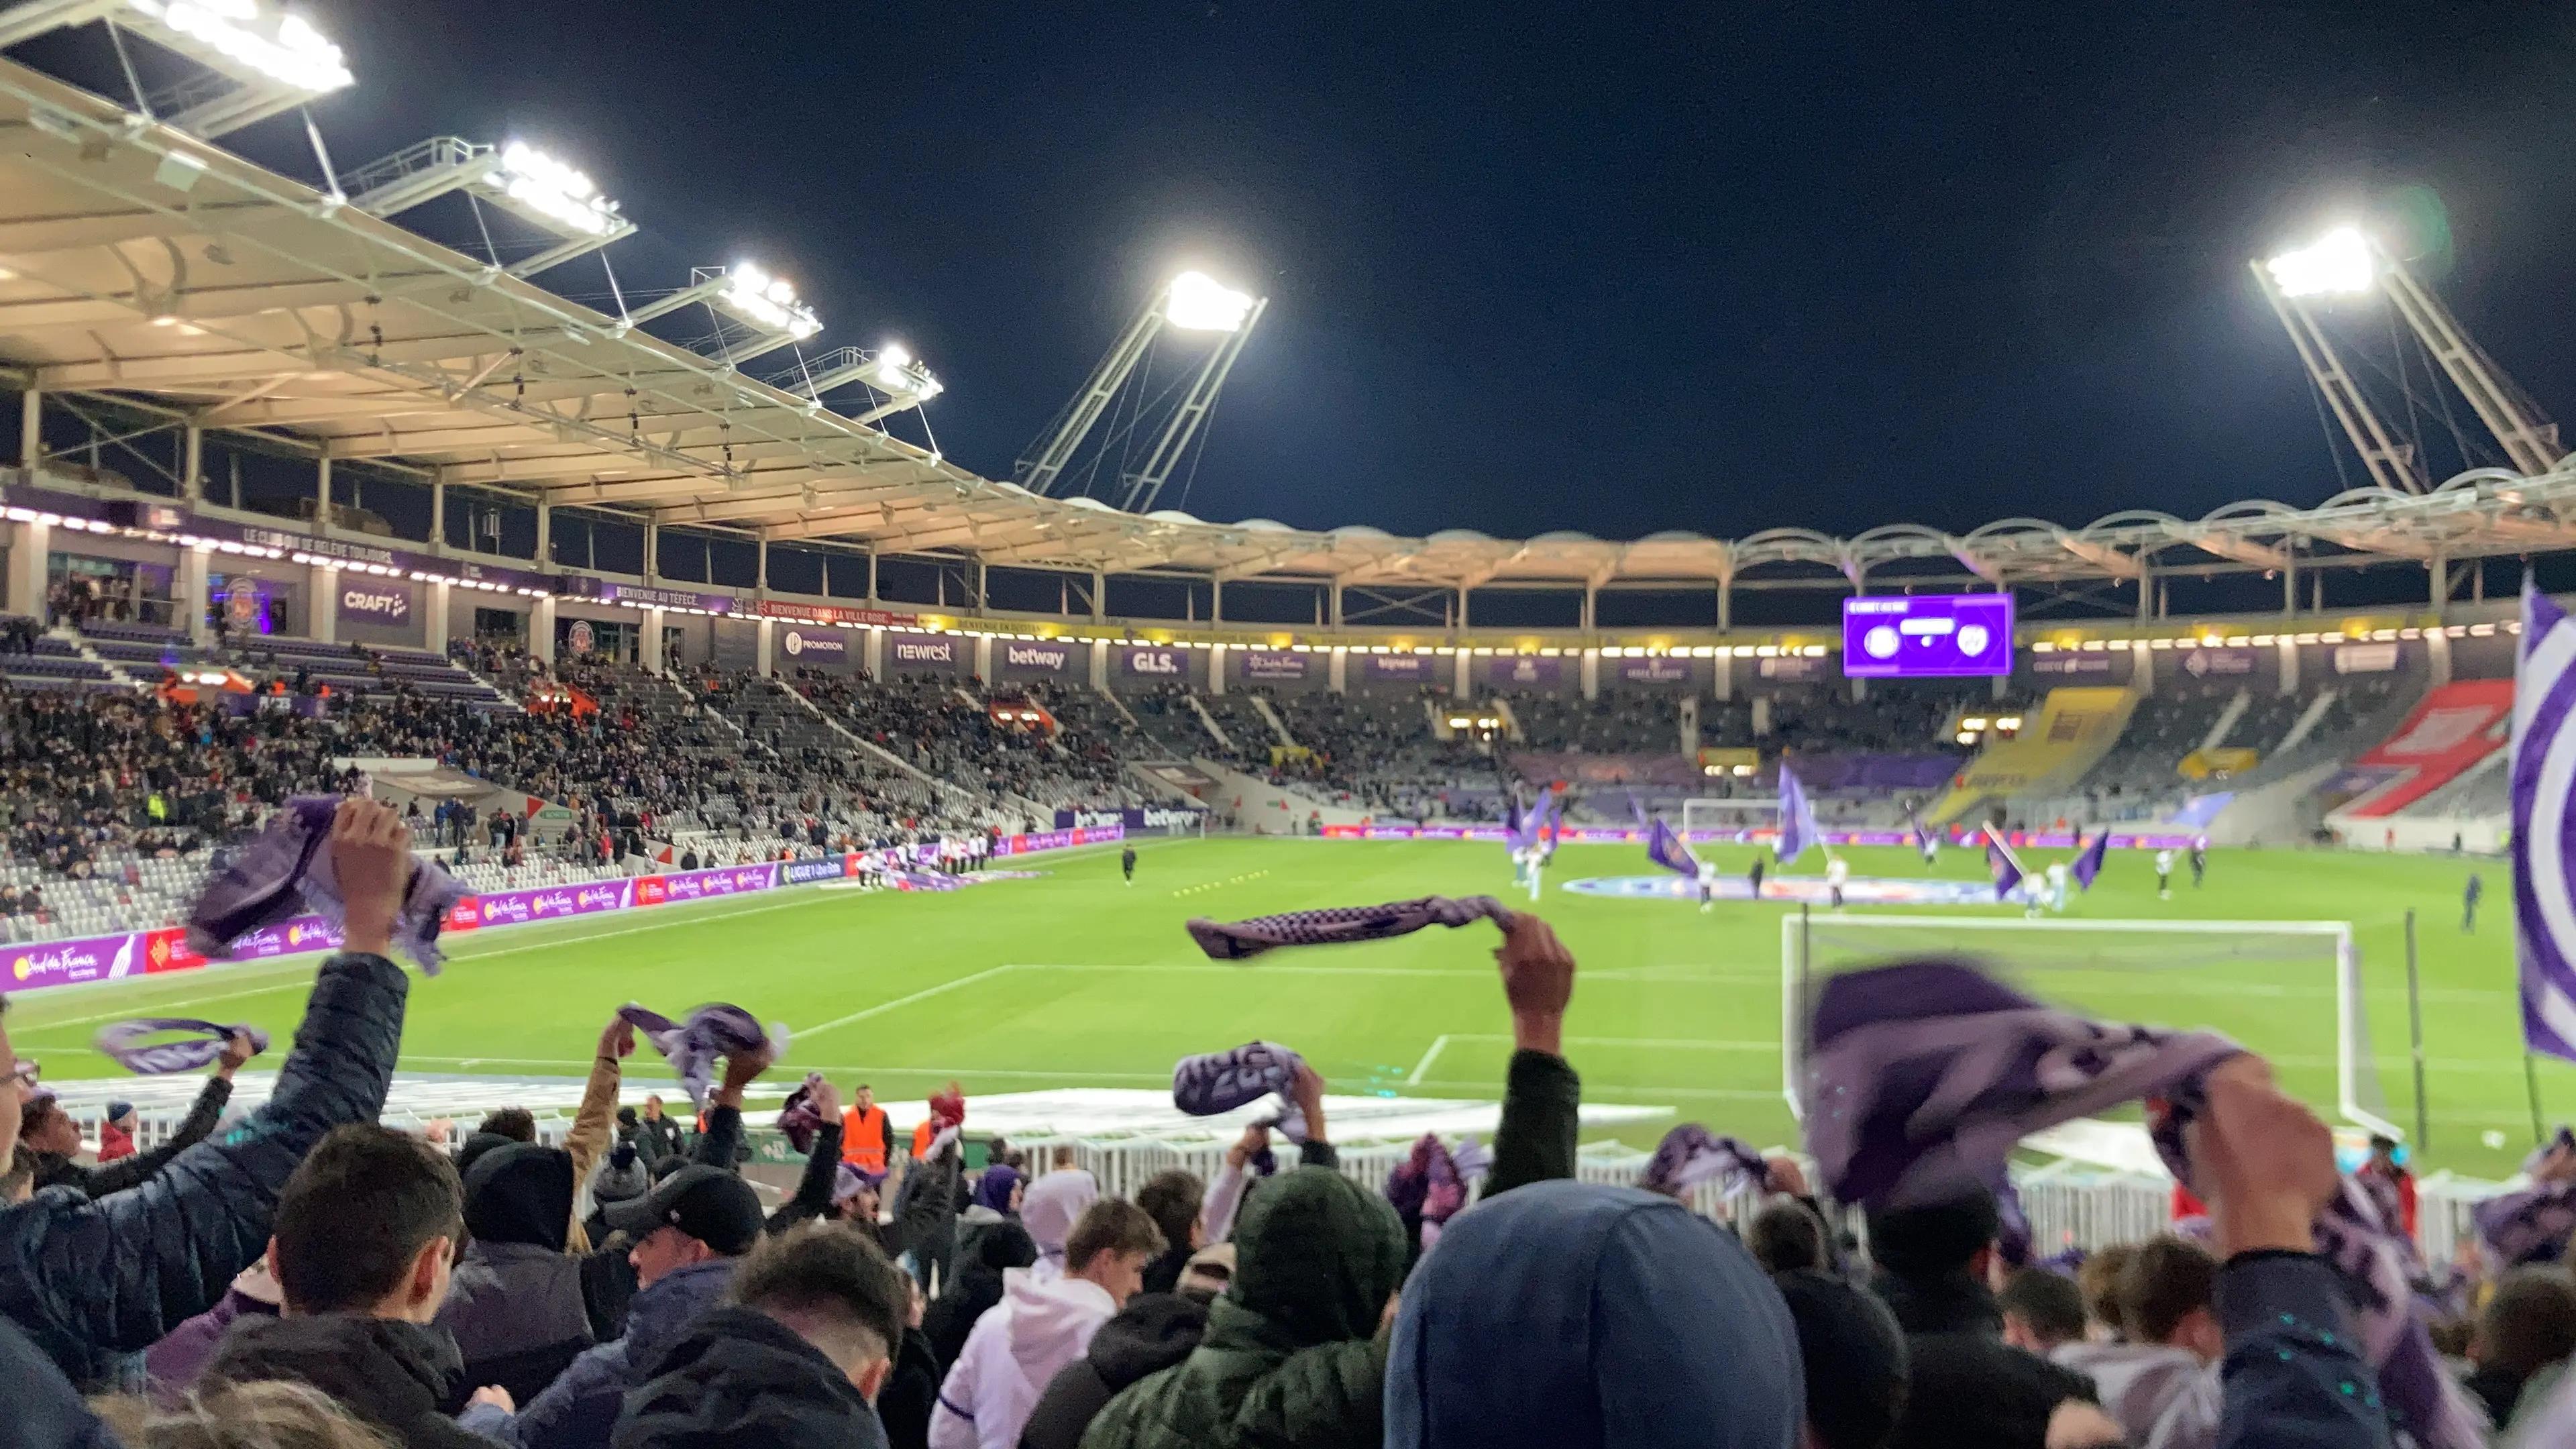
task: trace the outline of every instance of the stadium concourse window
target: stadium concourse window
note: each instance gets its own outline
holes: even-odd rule
[[[472,634],[475,639],[494,643],[525,644],[528,628],[528,616],[519,611],[478,607],[473,611]]]

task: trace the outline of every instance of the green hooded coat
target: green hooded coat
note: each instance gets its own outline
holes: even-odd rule
[[[1234,1232],[1240,1258],[1230,1291],[1212,1305],[1202,1343],[1183,1363],[1139,1381],[1113,1399],[1085,1432],[1081,1449],[1376,1449],[1382,1440],[1386,1344],[1377,1334],[1386,1303],[1401,1283],[1406,1254],[1398,1216],[1385,1200],[1334,1171],[1330,1149],[1309,1147],[1306,1164],[1254,1191]]]

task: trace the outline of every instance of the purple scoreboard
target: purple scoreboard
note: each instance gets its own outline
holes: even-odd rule
[[[1843,664],[1846,677],[2007,676],[2013,668],[2013,596],[1999,593],[1933,596],[1861,596],[1843,601]]]

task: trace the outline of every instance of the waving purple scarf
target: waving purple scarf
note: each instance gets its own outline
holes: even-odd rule
[[[2499,1262],[2499,1268],[2559,1260],[2576,1234],[2576,1180],[2544,1181],[2535,1179],[2528,1187],[2489,1198],[2475,1206],[2474,1218],[2480,1239]],[[2534,1173],[2551,1155],[2576,1149],[2576,1132],[2562,1125],[2552,1140],[2533,1152],[2523,1165],[2524,1173]]]
[[[2092,1022],[2041,1006],[1961,961],[1930,961],[1841,974],[1824,985],[1810,1031],[1804,1126],[1825,1183],[1835,1198],[1876,1208],[1920,1206],[2003,1184],[2009,1152],[2027,1133],[2153,1096],[2171,1104],[2153,1130],[2158,1151],[2178,1178],[2192,1184],[2183,1131],[2202,1108],[2206,1073],[2242,1050],[2223,1036]],[[2359,1309],[2367,1354],[2379,1374],[2383,1398],[2428,1449],[2473,1449],[2483,1442],[2482,1417],[2443,1371],[2405,1281],[2406,1251],[2368,1193],[2348,1179],[2316,1223],[2318,1254],[2345,1273]]]
[[[242,1024],[227,1026],[199,1019],[181,1018],[145,1018],[116,1023],[102,1029],[94,1041],[98,1051],[136,1074],[170,1074],[201,1069],[219,1060],[232,1033],[243,1032],[250,1038],[254,1055],[268,1051],[270,1039],[265,1032]],[[144,1043],[142,1038],[171,1033],[188,1034],[179,1040]]]
[[[810,1154],[818,1131],[828,1123],[812,1106],[812,1093],[823,1080],[821,1073],[809,1072],[802,1084],[791,1093],[783,1105],[777,1123],[777,1128],[796,1152]]]
[[[1374,906],[1331,908],[1286,913],[1226,924],[1196,917],[1185,924],[1190,935],[1211,959],[1242,960],[1278,947],[1328,945],[1383,940],[1405,935],[1436,925],[1458,927],[1486,918],[1507,929],[1513,915],[1491,896],[1445,897],[1434,896]]]
[[[1667,1131],[1637,1182],[1642,1190],[1682,1199],[1703,1182],[1719,1181],[1723,1195],[1729,1199],[1762,1186],[1768,1179],[1769,1165],[1760,1154],[1736,1138],[1716,1135],[1700,1123],[1682,1123]]]
[[[790,1039],[786,1027],[774,1024],[766,1033],[750,1013],[739,1006],[718,1003],[699,1007],[680,1023],[632,1002],[619,1010],[619,1016],[643,1034],[667,1060],[697,1109],[704,1111],[716,1059],[769,1044],[783,1054]]]
[[[1391,1171],[1383,1190],[1400,1215],[1419,1223],[1419,1245],[1427,1250],[1436,1242],[1445,1224],[1466,1206],[1470,1185],[1491,1166],[1491,1154],[1468,1137],[1454,1154],[1435,1134],[1427,1133],[1415,1143],[1407,1159]]]
[[[258,929],[283,923],[304,910],[322,916],[336,931],[345,929],[345,903],[334,873],[328,837],[341,799],[330,796],[291,797],[260,834],[236,851],[227,865],[210,877],[188,916],[188,945],[202,955],[227,958],[233,942]],[[393,942],[426,973],[435,974],[445,955],[436,944],[448,911],[469,892],[435,863],[415,858],[394,923]]]
[[[1295,1051],[1273,1043],[1256,1041],[1224,1051],[1183,1058],[1173,1069],[1173,1099],[1176,1109],[1193,1116],[1213,1116],[1229,1112],[1274,1094],[1287,1098],[1303,1060]],[[1290,1140],[1302,1143],[1306,1136],[1302,1112],[1291,1102],[1274,1122]]]

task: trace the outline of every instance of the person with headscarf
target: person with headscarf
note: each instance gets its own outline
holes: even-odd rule
[[[1406,1289],[1387,1356],[1384,1442],[1388,1449],[1475,1443],[1547,1444],[1552,1449],[1792,1449],[1801,1442],[1805,1413],[1804,1381],[1797,1331],[1778,1291],[1733,1237],[1668,1197],[1638,1190],[1558,1180],[1527,1185],[1455,1218]]]
[[[575,1180],[572,1156],[562,1149],[512,1142],[481,1154],[464,1176],[464,1219],[469,1238],[435,1322],[456,1337],[469,1384],[501,1386],[519,1403],[532,1400],[595,1339],[584,1306],[580,1257],[566,1253]]]

